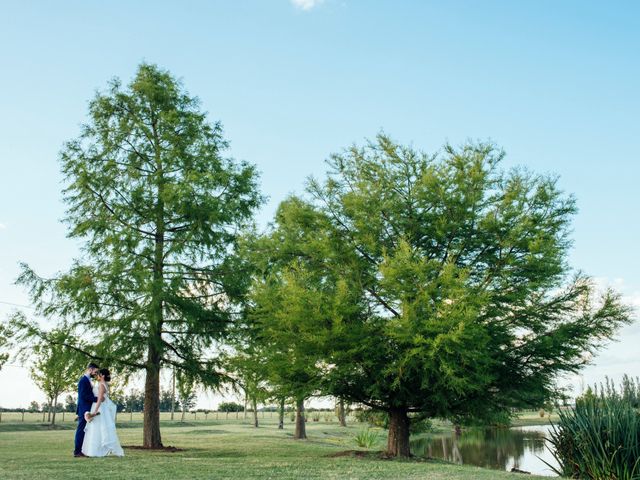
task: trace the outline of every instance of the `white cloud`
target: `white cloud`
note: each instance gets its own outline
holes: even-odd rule
[[[295,7],[300,9],[306,11],[310,10],[317,6],[321,4],[325,0],[290,0],[291,2]]]
[[[0,224],[0,230],[6,229],[7,228],[5,224],[1,223]]]

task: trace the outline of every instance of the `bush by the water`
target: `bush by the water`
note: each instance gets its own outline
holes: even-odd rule
[[[573,478],[589,479],[636,480],[640,479],[640,414],[633,400],[638,398],[640,386],[637,382],[625,376],[620,394],[609,381],[602,387],[594,392],[590,389],[581,398],[577,399],[575,408],[559,411],[560,420],[553,428],[550,440],[554,448],[554,454],[560,466],[556,473]]]

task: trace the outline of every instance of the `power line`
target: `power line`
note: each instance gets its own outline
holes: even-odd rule
[[[35,307],[27,305],[17,304],[17,303],[2,301],[0,301],[0,304],[3,304],[18,307],[33,309],[35,309]]]

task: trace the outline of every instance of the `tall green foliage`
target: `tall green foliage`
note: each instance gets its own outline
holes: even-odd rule
[[[245,403],[250,402],[253,415],[253,423],[256,428],[259,426],[259,421],[257,407],[258,403],[264,401],[272,396],[268,383],[269,373],[263,361],[265,357],[254,347],[249,346],[247,347],[237,346],[236,354],[228,360],[228,365],[232,376],[235,389],[243,394],[245,399]]]
[[[55,330],[49,333],[49,338],[55,341],[51,342],[41,340],[32,346],[32,363],[30,367],[30,376],[38,387],[46,395],[49,415],[48,420],[55,425],[58,402],[58,398],[64,393],[75,390],[76,384],[86,365],[86,358],[77,352],[63,347],[62,343],[73,342],[65,331]]]
[[[380,135],[375,142],[332,156],[327,181],[309,183],[310,202],[297,200],[298,207],[277,218],[289,220],[287,229],[277,228],[272,236],[283,245],[270,254],[274,267],[285,261],[292,266],[266,282],[292,284],[290,300],[280,289],[255,298],[258,312],[273,304],[263,322],[286,333],[294,344],[304,345],[307,337],[296,330],[295,318],[324,342],[319,366],[327,393],[388,412],[391,421],[387,448],[391,455],[409,456],[409,413],[418,412],[427,417],[446,417],[460,422],[493,417],[512,408],[537,405],[554,396],[556,375],[580,370],[589,352],[594,353],[630,316],[616,293],[609,290],[596,299],[590,279],[582,274],[571,275],[566,260],[569,244],[570,221],[576,209],[574,199],[560,192],[556,179],[519,170],[503,170],[499,167],[504,154],[491,145],[470,143],[459,148],[446,146],[440,155],[427,155]],[[295,282],[291,274],[300,275],[296,262],[304,266],[302,282]],[[323,307],[314,309],[313,301],[320,301]],[[311,306],[299,303],[310,297]]]
[[[0,324],[0,371],[10,356],[9,352],[10,344],[10,338],[11,336],[7,325]]]
[[[247,275],[236,251],[236,232],[251,221],[252,213],[261,202],[253,166],[224,157],[226,145],[219,122],[210,123],[195,97],[190,96],[173,76],[153,65],[141,64],[132,82],[124,87],[118,79],[111,82],[107,91],[96,95],[89,105],[89,119],[78,138],[68,142],[60,155],[66,182],[64,193],[70,237],[84,241],[82,255],[67,272],[52,279],[43,279],[25,265],[19,282],[28,287],[33,301],[43,316],[65,319],[69,330],[85,340],[81,349],[91,356],[128,369],[145,371],[144,446],[153,448],[162,446],[159,421],[160,370],[164,364],[186,371],[212,386],[220,382],[219,363],[211,351],[234,319],[234,308],[245,292]]]
[[[629,377],[625,377],[625,382],[619,394],[610,382],[595,395],[591,391],[576,401],[575,408],[559,410],[560,419],[553,429],[550,440],[553,446],[552,452],[561,467],[555,471],[560,475],[574,478],[595,479],[640,480],[640,413],[630,400],[629,395],[632,391],[631,385],[636,395],[638,390]]]
[[[196,396],[196,382],[194,376],[189,373],[179,369],[176,374],[178,401],[181,406],[181,421],[184,422],[186,413],[189,409],[195,406]]]
[[[291,197],[279,206],[274,224],[268,233],[248,241],[248,249],[256,267],[254,282],[249,299],[247,334],[255,348],[259,351],[275,397],[290,398],[295,401],[297,409],[295,438],[306,438],[304,418],[304,400],[320,390],[322,377],[321,363],[327,359],[324,355],[328,329],[331,329],[333,319],[339,320],[338,311],[348,293],[332,272],[320,268],[327,253],[327,223],[325,218],[299,199]]]

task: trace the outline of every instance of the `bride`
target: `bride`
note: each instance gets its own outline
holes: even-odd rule
[[[98,383],[94,388],[94,394],[97,398],[97,402],[93,402],[90,412],[85,412],[85,418],[87,422],[82,450],[83,454],[90,457],[102,457],[111,454],[118,456],[125,456],[118,438],[115,425],[116,405],[108,398],[108,383],[110,380],[110,375],[109,370],[103,368],[98,371],[97,375]]]

